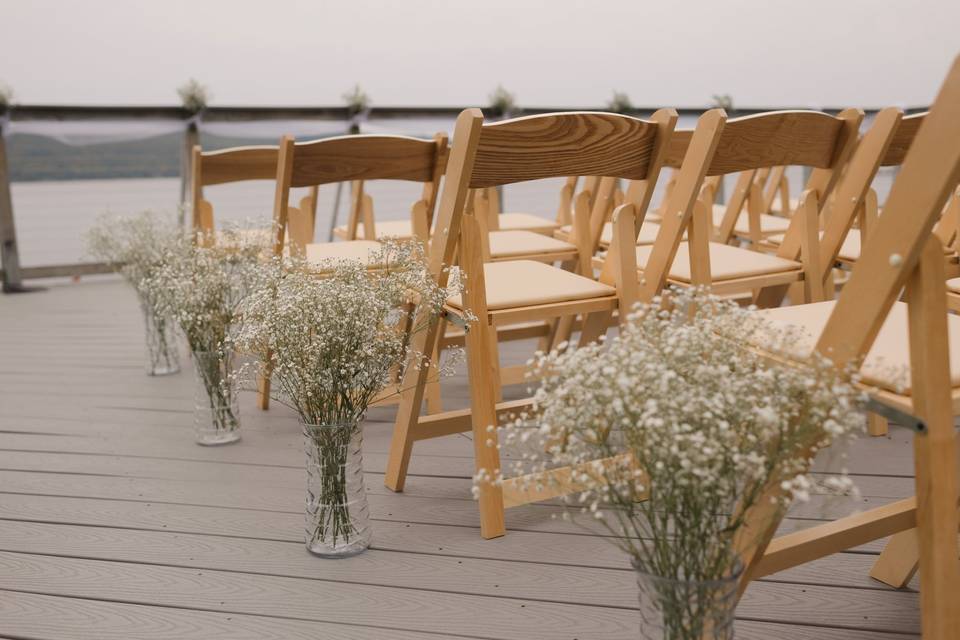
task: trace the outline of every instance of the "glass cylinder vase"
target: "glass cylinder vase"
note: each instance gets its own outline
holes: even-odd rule
[[[160,376],[174,374],[180,372],[180,365],[175,322],[170,316],[158,312],[153,306],[146,302],[142,302],[141,307],[144,318],[147,359],[146,370],[149,376]]]
[[[196,442],[201,445],[219,445],[231,443],[240,439],[240,428],[237,385],[233,364],[234,356],[230,350],[224,351],[196,351],[192,353],[196,371],[194,424]]]
[[[305,543],[308,550],[315,555],[328,558],[348,557],[364,551],[370,545],[371,533],[369,509],[364,483],[361,448],[362,432],[358,424],[320,425],[303,424],[307,471],[307,492],[305,516]]]
[[[729,577],[715,580],[685,580],[661,577],[647,572],[634,563],[640,592],[641,636],[644,640],[732,640],[734,636],[734,617],[737,600],[737,587],[741,572],[739,566]]]

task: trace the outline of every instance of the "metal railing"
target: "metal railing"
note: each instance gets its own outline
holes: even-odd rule
[[[180,157],[180,202],[185,201],[189,188],[191,150],[200,138],[197,123],[269,121],[274,120],[311,120],[344,122],[344,133],[359,117],[347,107],[209,107],[198,114],[179,107],[149,106],[137,107],[99,106],[15,105],[0,115],[0,274],[4,292],[15,292],[30,289],[22,284],[25,279],[85,275],[111,272],[111,266],[100,263],[82,263],[20,267],[15,220],[10,185],[10,175],[5,139],[9,123],[27,121],[159,120],[183,120],[183,138]],[[363,114],[364,118],[375,118],[400,122],[404,119],[425,118],[455,118],[463,107],[376,107]],[[522,108],[509,115],[517,116],[560,111],[575,111],[569,107],[564,109],[541,108]],[[677,109],[680,115],[697,116],[709,107]],[[763,112],[771,109],[738,108],[735,115],[740,116]],[[655,108],[635,108],[630,115],[647,115]],[[821,109],[822,111],[837,112],[841,109]],[[600,110],[595,107],[581,110]]]

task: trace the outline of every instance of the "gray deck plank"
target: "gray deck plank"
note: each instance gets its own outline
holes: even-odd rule
[[[636,638],[635,586],[625,559],[596,532],[550,518],[561,511],[555,503],[508,511],[508,536],[488,542],[478,537],[476,507],[470,498],[471,444],[467,437],[455,436],[417,444],[406,494],[392,494],[381,487],[393,408],[372,409],[366,429],[364,451],[375,531],[373,549],[357,558],[330,564],[310,557],[301,546],[302,450],[296,419],[285,406],[259,413],[248,394],[242,400],[244,439],[239,445],[213,449],[192,445],[192,378],[187,358],[181,375],[155,379],[143,375],[140,318],[132,293],[114,281],[58,286],[43,294],[2,298],[0,313],[0,637],[51,638],[385,638],[487,637],[492,638]],[[738,609],[739,638],[902,640],[919,633],[916,592],[895,591],[871,581],[866,574],[881,544],[877,542],[755,582]],[[912,494],[911,434],[895,427],[888,438],[860,439],[850,447],[848,465],[864,494],[863,503],[814,496],[810,504],[794,507],[782,530],[796,530],[848,512]],[[462,374],[443,382],[447,407],[463,406],[468,394]],[[506,346],[505,359],[521,362],[534,343]]]

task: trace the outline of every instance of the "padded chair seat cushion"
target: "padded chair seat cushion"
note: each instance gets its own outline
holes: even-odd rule
[[[489,232],[489,241],[491,257],[498,258],[528,256],[538,254],[577,251],[576,246],[567,242],[543,234],[525,230],[500,230]]]
[[[952,278],[946,281],[946,285],[950,292],[955,293],[960,293],[960,277]]]
[[[526,230],[549,234],[558,227],[556,222],[537,215],[526,213],[500,213],[498,218],[500,230]]]
[[[761,235],[778,234],[782,234],[786,232],[790,224],[790,219],[782,217],[765,214],[761,214],[760,219]],[[740,212],[734,227],[734,232],[738,235],[746,236],[749,235],[749,218],[745,209]],[[726,209],[726,205],[713,204],[713,222],[715,227],[719,228],[722,222]]]
[[[910,360],[907,304],[898,301],[893,306],[861,368],[864,382],[882,387],[895,393],[910,393],[911,383],[909,372]],[[760,310],[761,316],[775,326],[800,328],[803,336],[786,355],[796,359],[809,357],[837,301],[823,302]],[[960,386],[960,316],[948,314],[948,337],[950,348],[949,357],[952,387]]]
[[[413,236],[412,225],[409,220],[388,220],[384,221],[376,221],[374,227],[377,239],[382,239],[388,237],[397,237],[403,239],[411,238]],[[343,225],[335,228],[335,235],[342,238],[346,238],[347,226]],[[360,222],[357,228],[357,238],[361,239],[365,238],[364,225]]]
[[[841,260],[853,262],[860,258],[862,247],[860,229],[851,229],[848,233],[841,246],[838,257]],[[782,243],[784,234],[767,237],[767,241],[771,244],[778,245]],[[949,247],[944,247],[944,253],[948,255],[951,251]],[[823,232],[819,234],[822,239]]]
[[[615,288],[576,274],[539,262],[526,260],[484,263],[484,272],[487,306],[489,311],[511,308],[590,299],[616,295]],[[450,297],[447,301],[451,306],[463,309],[463,304],[460,294]]]
[[[381,249],[382,245],[378,242],[365,240],[348,241],[327,243],[313,243],[306,245],[305,256],[308,263],[315,264],[325,261],[332,261],[351,260],[370,264],[370,256]]]
[[[802,270],[802,265],[797,262],[733,246],[710,242],[709,247],[711,277],[713,281],[718,281]],[[687,283],[691,283],[691,276],[689,258],[689,245],[683,241],[679,246],[668,276],[671,280]],[[653,248],[653,245],[636,247],[638,269],[644,270]]]
[[[642,226],[637,242],[638,245],[646,245],[653,244],[655,240],[660,228],[659,224],[645,220]],[[600,245],[608,246],[612,241],[612,223],[605,223],[601,232]],[[566,225],[561,228],[562,232],[569,236],[571,229],[571,225]],[[686,232],[683,237],[686,238]]]

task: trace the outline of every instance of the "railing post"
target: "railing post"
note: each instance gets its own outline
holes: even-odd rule
[[[16,292],[23,290],[20,269],[11,193],[3,124],[0,122],[0,266],[3,274],[2,289],[4,293]]]
[[[196,116],[188,122],[184,137],[180,160],[180,190],[178,222],[182,228],[186,221],[187,210],[190,206],[189,196],[191,187],[190,183],[192,172],[192,148],[199,143],[199,135]]]

